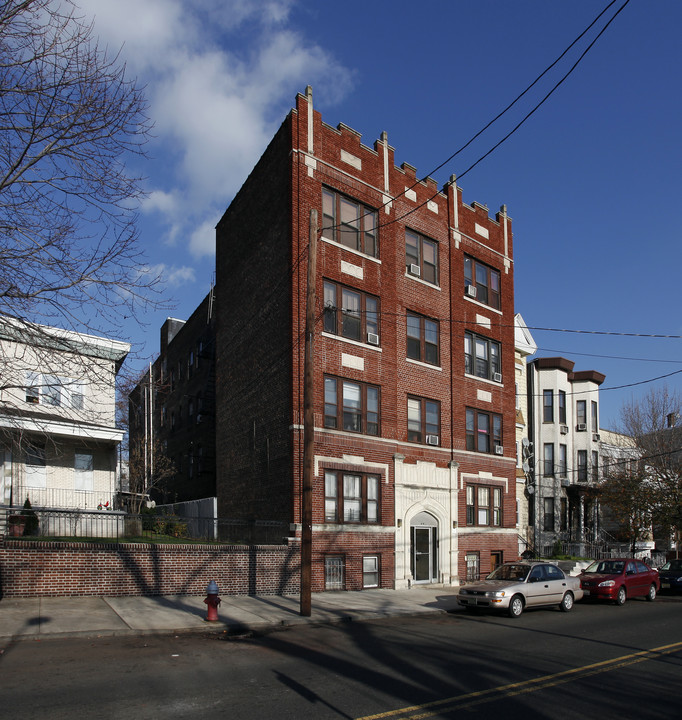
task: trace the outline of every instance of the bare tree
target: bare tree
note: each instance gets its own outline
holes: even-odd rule
[[[651,497],[651,516],[653,523],[669,537],[674,533],[678,533],[682,524],[682,428],[679,421],[682,416],[682,396],[665,387],[650,392],[640,400],[632,400],[623,407],[621,413],[622,432],[632,438],[640,456],[641,473]]]
[[[0,6],[0,313],[18,320],[107,334],[138,314],[142,303],[153,302],[156,279],[145,272],[138,246],[136,208],[142,194],[141,178],[128,169],[135,157],[142,157],[150,129],[143,92],[127,75],[120,58],[99,47],[91,26],[85,22],[71,0],[5,0]]]

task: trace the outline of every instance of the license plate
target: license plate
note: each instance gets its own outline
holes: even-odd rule
[[[589,596],[590,595],[590,591],[588,590],[584,590],[584,594],[585,596]]]
[[[671,587],[671,583],[667,582],[661,582],[661,587],[669,588]]]

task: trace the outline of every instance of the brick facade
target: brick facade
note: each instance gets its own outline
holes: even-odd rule
[[[217,582],[221,595],[259,595],[299,593],[300,547],[296,542],[286,546],[270,546],[105,544],[19,541],[6,539],[0,542],[0,597],[97,596],[203,595],[210,579]]]
[[[360,249],[350,247],[339,220],[337,236],[329,227],[317,236],[315,359],[315,472],[313,488],[313,590],[325,589],[325,556],[342,557],[345,589],[363,588],[363,558],[377,558],[382,586],[404,587],[412,582],[457,582],[465,573],[465,554],[479,551],[481,573],[489,570],[491,562],[518,557],[516,526],[513,255],[511,221],[504,208],[492,219],[481,204],[467,205],[454,181],[440,190],[431,178],[419,182],[414,166],[395,166],[394,152],[385,135],[369,148],[352,128],[328,126],[312,107],[312,91],[302,95],[217,226],[217,289],[219,300],[217,335],[217,441],[219,514],[289,521],[294,535],[299,533],[303,438],[303,377],[306,281],[310,212],[317,209],[320,229],[324,224],[323,192],[333,207],[355,206],[376,212],[376,231]],[[325,397],[325,380],[379,395],[378,429],[354,431],[331,427]],[[325,327],[325,283],[340,293],[345,290],[378,303],[378,324],[371,338],[363,331],[370,316],[364,308],[358,314],[363,333],[356,340]],[[332,502],[324,490],[333,472],[345,477],[379,478],[377,518],[332,518],[334,503],[350,502],[344,497]],[[476,333],[502,356],[495,380],[464,372],[465,331]],[[502,419],[502,436],[485,453],[466,449],[467,408]],[[407,313],[437,326],[437,360],[429,362],[408,358]],[[489,528],[472,523],[466,507],[467,485],[497,489],[502,499]],[[465,256],[499,280],[499,304],[472,298],[465,291]],[[408,403],[414,416],[417,406],[439,419],[416,440],[408,437]],[[407,235],[419,239],[419,278],[408,260]],[[422,541],[428,548],[422,556],[416,550]],[[378,240],[378,252],[371,251],[372,237]],[[338,317],[348,309],[334,304]]]

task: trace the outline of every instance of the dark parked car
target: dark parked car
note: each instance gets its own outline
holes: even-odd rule
[[[661,588],[666,588],[682,590],[682,559],[673,559],[666,563],[659,569],[659,573]]]
[[[658,572],[639,560],[626,558],[597,560],[579,574],[579,576],[585,599],[600,599],[612,601],[619,605],[623,605],[628,598],[640,596],[650,601],[654,600],[660,587],[660,581]]]

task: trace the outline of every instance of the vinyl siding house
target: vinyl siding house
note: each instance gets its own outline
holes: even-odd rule
[[[10,509],[22,506],[28,496],[34,508],[88,510],[113,507],[117,490],[117,450],[124,432],[116,427],[115,410],[115,379],[130,348],[127,343],[1,317],[0,322],[0,515],[6,515]]]

